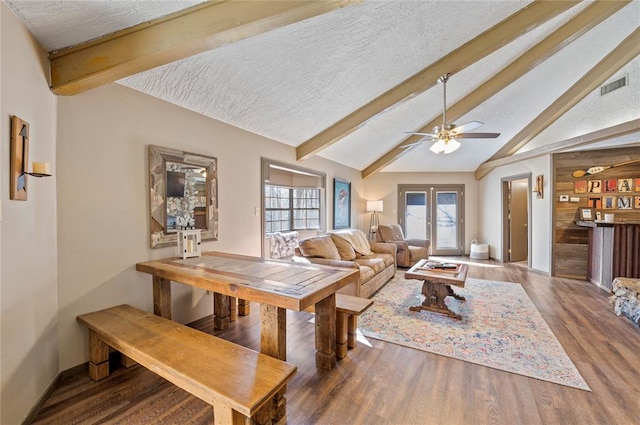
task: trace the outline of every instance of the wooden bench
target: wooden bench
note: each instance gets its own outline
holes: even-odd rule
[[[348,348],[355,348],[357,341],[357,317],[366,310],[373,304],[373,300],[344,294],[336,293],[336,357],[339,359],[345,358]]]
[[[296,372],[296,366],[222,339],[127,305],[122,305],[78,316],[78,320],[89,327],[89,374],[92,379],[99,380],[109,376],[109,346],[172,383],[213,406],[215,425],[232,424],[236,425],[248,423],[247,418],[258,424],[271,423],[274,397],[286,388],[286,384]]]
[[[348,348],[355,348],[357,343],[357,317],[366,310],[373,304],[373,300],[340,293],[336,293],[336,358],[343,359],[346,355]],[[304,310],[313,313],[314,307],[312,306]]]

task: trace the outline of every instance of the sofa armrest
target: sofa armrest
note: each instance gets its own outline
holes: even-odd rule
[[[378,253],[384,253],[392,255],[396,258],[397,248],[395,243],[383,242],[370,242],[370,247],[373,252]]]
[[[315,257],[310,257],[294,256],[291,260],[298,263],[309,264],[315,264],[326,265],[335,267],[339,267],[352,268],[359,269],[359,264],[353,261],[328,259]]]
[[[396,266],[402,266],[400,267],[406,266],[409,262],[410,255],[408,245],[405,241],[388,241],[384,244],[389,245],[393,245],[395,249],[395,253],[394,258],[395,258]]]
[[[415,246],[423,247],[428,249],[430,245],[430,240],[420,239],[406,239],[405,241],[408,245]]]

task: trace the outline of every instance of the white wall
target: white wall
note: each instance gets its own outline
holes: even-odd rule
[[[218,157],[219,241],[205,243],[203,249],[260,256],[262,239],[260,217],[253,213],[260,204],[261,182],[261,156],[292,164],[296,163],[295,149],[175,106],[114,83],[76,96],[59,98],[58,144],[58,179],[60,368],[64,370],[87,360],[86,335],[74,318],[82,313],[123,303],[128,303],[152,312],[151,276],[135,271],[136,262],[175,255],[175,248],[149,249],[148,169],[147,146],[153,144]],[[355,170],[315,157],[298,165],[327,173],[327,224],[332,222],[332,184],[334,176],[351,181],[355,218],[362,192],[360,174]],[[173,284],[174,320],[188,322],[212,313],[212,298],[178,284]]]
[[[490,245],[490,256],[499,260],[503,260],[502,255],[502,178],[532,173],[532,184],[534,186],[536,175],[544,175],[544,199],[536,199],[535,194],[531,194],[530,202],[531,208],[531,253],[531,266],[533,270],[550,273],[551,231],[551,215],[552,195],[551,190],[553,186],[551,168],[551,159],[549,155],[493,169],[489,174],[479,181],[478,191],[480,240]]]
[[[1,403],[0,424],[20,424],[58,372],[57,270],[56,184],[56,97],[49,91],[46,76],[47,65],[46,52],[39,47],[5,4],[0,3],[0,79],[0,157],[2,161],[0,168],[1,203],[0,244],[0,361]],[[10,115],[16,115],[30,124],[29,161],[46,161],[51,163],[54,177],[40,179],[28,176],[28,201],[9,200]]]
[[[473,173],[413,173],[379,172],[365,180],[365,199],[372,200],[383,200],[383,211],[379,217],[380,224],[390,224],[398,222],[398,184],[464,184],[465,188],[465,251],[468,255],[470,248],[470,241],[474,239],[482,240],[478,225],[478,182],[475,178]],[[360,214],[360,228],[368,228],[370,213],[365,213],[364,200],[360,210],[364,212]]]

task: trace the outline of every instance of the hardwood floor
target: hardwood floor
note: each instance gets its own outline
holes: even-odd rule
[[[587,282],[548,277],[514,265],[472,260],[468,277],[521,283],[592,390],[588,392],[464,362],[372,339],[369,346],[360,342],[332,371],[320,371],[315,368],[314,347],[314,325],[308,322],[312,314],[287,312],[287,359],[298,366],[298,372],[287,388],[287,423],[292,425],[307,424],[494,424],[525,425],[546,424],[603,424],[628,425],[640,423],[640,330],[629,321],[614,315],[604,291]],[[83,373],[70,374],[47,400],[33,424],[212,424],[212,411],[209,406],[139,366],[128,369],[120,368],[104,381],[95,384]],[[259,348],[259,308],[255,305],[250,316],[242,317],[227,330],[213,332],[212,318],[208,317],[193,323],[194,327],[255,349]]]

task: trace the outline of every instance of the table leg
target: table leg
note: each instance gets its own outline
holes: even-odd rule
[[[214,303],[213,307],[214,317],[214,329],[219,330],[223,330],[228,328],[230,324],[230,315],[229,296],[217,293],[214,293]]]
[[[443,314],[456,319],[460,320],[463,318],[449,309],[444,300],[448,295],[454,295],[453,291],[450,286],[451,285],[436,282],[424,281],[422,288],[422,293],[425,297],[425,299],[421,305],[410,307],[410,311],[418,311],[425,310]]]
[[[284,361],[286,358],[286,309],[263,303],[264,304],[260,304],[261,310],[261,316],[260,339],[261,345],[260,352]]]
[[[336,302],[334,293],[315,304],[315,330],[316,352],[316,367],[325,370],[330,370],[336,365]]]
[[[172,319],[171,292],[171,280],[157,276],[153,276],[153,294],[154,314],[167,319]]]
[[[462,301],[466,301],[466,298],[463,296],[456,294],[453,289],[450,285],[447,285],[448,295],[458,300]]]
[[[286,309],[263,303],[264,304],[260,304],[261,309],[260,346],[260,352],[280,360],[286,361]],[[286,415],[286,399],[284,395],[286,391],[286,385],[273,397],[273,406],[272,417],[275,424]]]

